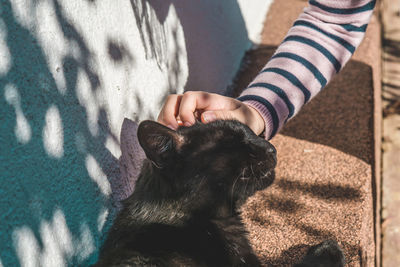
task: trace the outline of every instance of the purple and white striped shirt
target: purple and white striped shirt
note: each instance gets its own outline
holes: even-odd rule
[[[265,122],[265,137],[270,140],[282,127],[286,121],[298,113],[302,106],[312,99],[331,79],[334,74],[339,72],[352,55],[363,38],[375,4],[375,0],[310,0],[309,5],[296,21],[284,40],[268,63],[238,99],[257,109],[263,117]],[[125,119],[121,133],[121,145],[122,155],[120,159],[121,173],[121,181],[113,186],[114,197],[117,202],[127,197],[132,193],[141,165],[141,159],[145,156],[136,139],[131,139],[131,133],[136,131],[135,125],[130,125],[129,121]],[[139,151],[138,154],[133,154],[129,151]]]
[[[376,0],[310,0],[309,5],[298,18],[272,57],[263,69],[243,92],[238,99],[259,111],[265,122],[265,138],[270,139],[279,131],[288,120],[298,113],[302,106],[322,90],[335,74],[339,72],[348,61],[364,37],[366,29],[372,15]]]

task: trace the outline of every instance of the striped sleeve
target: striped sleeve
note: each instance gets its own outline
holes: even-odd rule
[[[280,130],[287,121],[298,113],[302,106],[309,101],[325,87],[335,74],[339,72],[349,60],[364,37],[367,26],[371,18],[376,0],[310,0],[308,6],[295,22],[285,38],[267,64],[237,99],[256,109],[262,116],[265,122],[265,138],[270,139]]]

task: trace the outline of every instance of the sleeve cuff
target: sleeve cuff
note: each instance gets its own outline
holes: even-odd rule
[[[257,110],[262,117],[263,118],[265,127],[263,132],[261,135],[267,140],[268,140],[272,138],[273,124],[271,115],[267,108],[262,104],[254,100],[244,100],[242,102],[251,107]]]

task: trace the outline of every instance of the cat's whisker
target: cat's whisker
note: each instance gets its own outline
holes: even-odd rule
[[[252,173],[252,176],[256,176],[255,175],[252,164],[250,164],[250,168]]]
[[[245,195],[247,191],[247,187],[249,183],[250,179],[247,179],[246,182],[245,188],[244,191]]]
[[[241,179],[244,178],[245,168],[244,170],[243,168],[242,173],[239,174],[235,180],[232,186],[231,195],[231,210],[233,213],[234,204],[233,206],[234,198],[233,200],[234,196],[234,192],[235,186],[237,182],[239,179],[240,177]]]
[[[272,175],[272,170],[269,170],[267,171],[263,174],[261,178],[264,179],[270,177],[271,173]]]

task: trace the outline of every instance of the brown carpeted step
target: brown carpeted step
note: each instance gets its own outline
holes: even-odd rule
[[[336,239],[345,251],[348,266],[375,266],[374,214],[376,199],[376,161],[379,155],[375,154],[376,144],[374,140],[374,128],[379,129],[377,117],[374,107],[379,103],[374,95],[379,97],[380,50],[379,37],[379,27],[375,16],[368,28],[366,37],[354,56],[337,77],[293,119],[284,127],[283,131],[272,140],[278,151],[277,175],[273,185],[251,198],[243,209],[244,219],[250,234],[250,240],[256,252],[267,266],[289,266],[300,259],[305,253],[308,247],[327,239]],[[262,68],[284,37],[288,30],[308,2],[300,0],[276,0],[271,6],[265,24],[262,43],[259,48],[248,52],[235,83],[234,91],[237,95]]]

